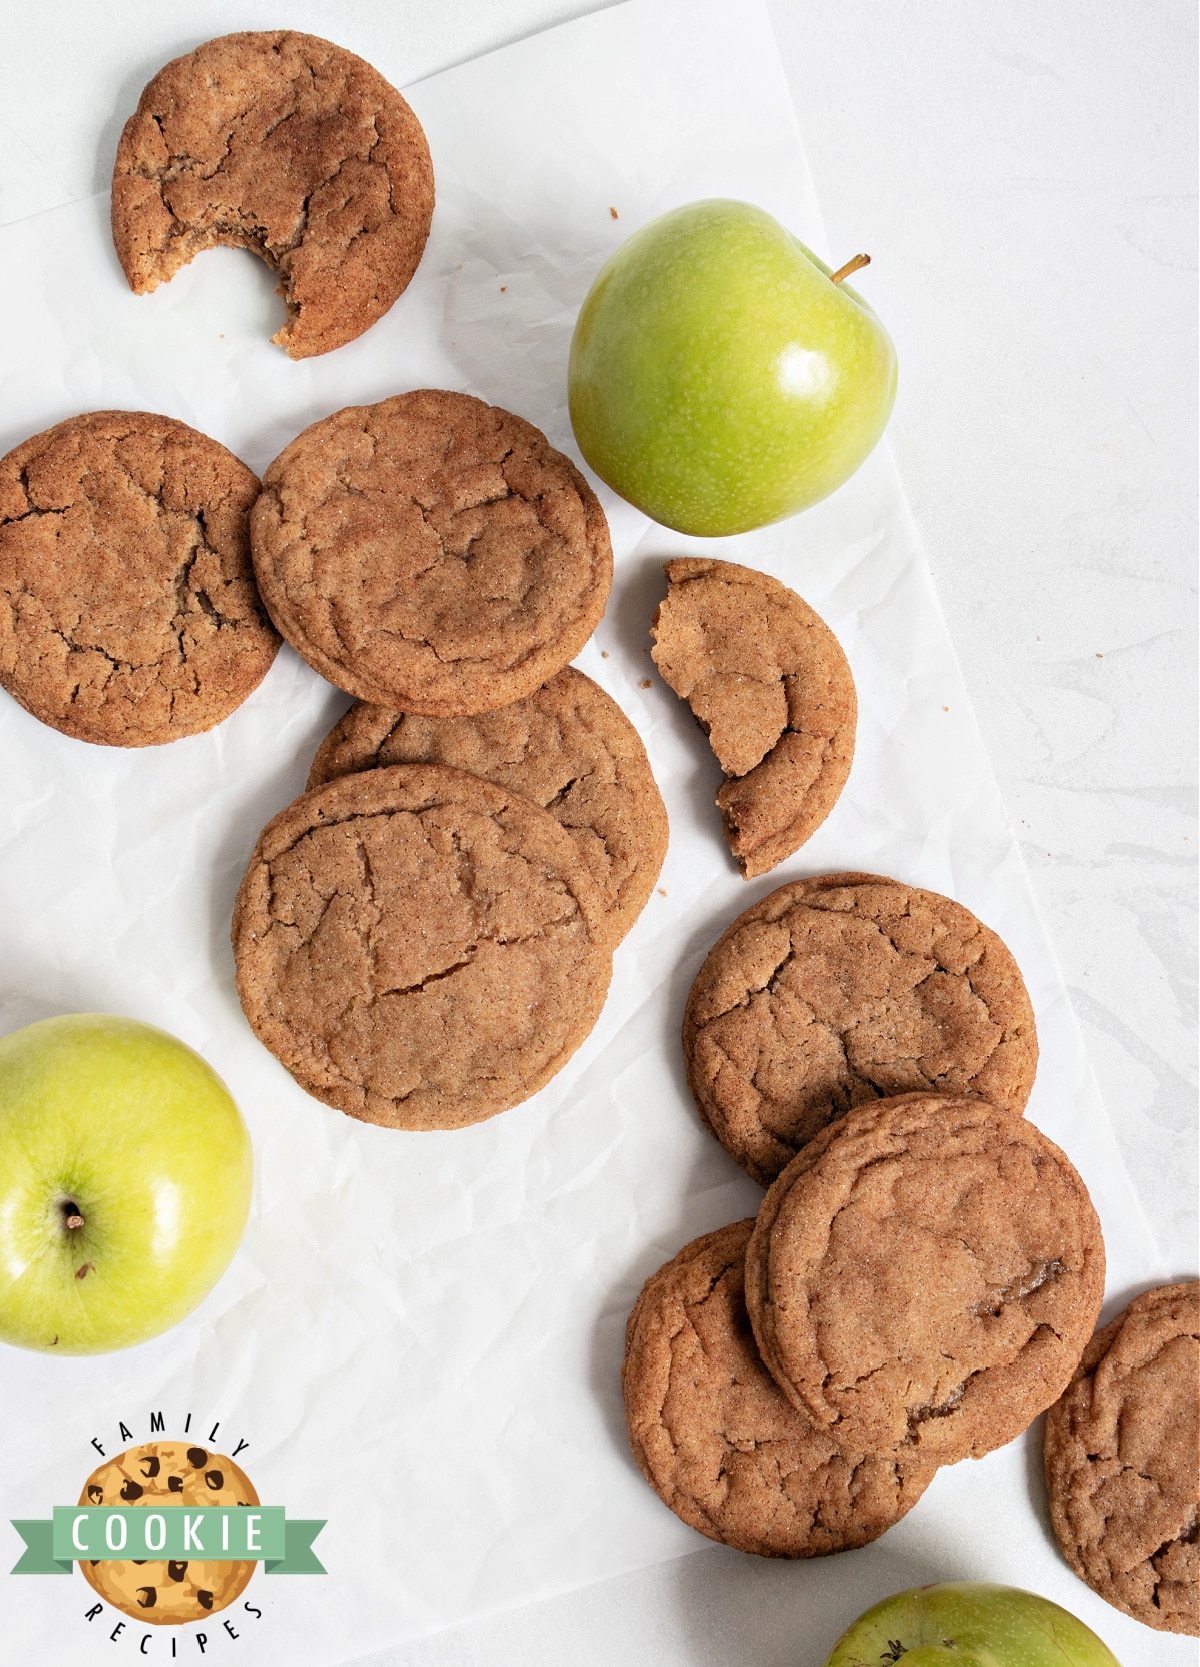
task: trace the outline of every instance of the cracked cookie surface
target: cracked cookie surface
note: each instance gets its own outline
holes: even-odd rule
[[[797,850],[829,815],[849,775],[854,753],[857,701],[849,666],[836,637],[801,597],[769,575],[737,564],[703,558],[679,558],[664,564],[670,590],[654,616],[652,657],[669,686],[691,706],[726,777],[716,797],[730,848],[745,879],[763,874]]]
[[[216,1507],[261,1504],[257,1494],[244,1472],[232,1459],[185,1440],[142,1444],[113,1457],[92,1472],[82,1490],[77,1504],[106,1508],[126,1505]],[[183,1625],[227,1608],[243,1592],[258,1566],[255,1561],[190,1560],[184,1561],[109,1559],[77,1562],[87,1583],[106,1601],[121,1612],[149,1625]]]
[[[296,359],[330,351],[355,338],[386,313],[413,277],[428,235],[434,203],[433,172],[422,128],[406,101],[369,63],[320,37],[287,31],[237,33],[220,37],[169,63],[148,83],[119,140],[112,184],[111,219],[115,248],[134,293],[151,292],[204,249],[219,245],[250,248],[278,273],[288,318],[275,339]]]
[[[747,1219],[693,1241],[648,1280],[628,1320],[622,1384],[631,1447],[643,1474],[667,1506],[698,1532],[741,1550],[767,1556],[806,1557],[830,1554],[870,1543],[903,1516],[921,1496],[936,1467],[872,1454],[847,1456],[787,1401],[763,1364],[750,1329],[743,1293],[743,1262],[754,1221]]]
[[[1007,1111],[1024,1112],[1038,1064],[1034,1013],[1018,968],[1002,940],[963,906],[944,896],[876,876],[849,873],[824,876],[783,885],[737,918],[709,952],[691,988],[682,1031],[689,1086],[704,1123],[743,1168],[767,1186],[807,1141],[851,1107],[882,1097],[926,1090],[979,1095]]]
[[[772,1185],[760,1210],[746,1258],[746,1300],[759,1350],[783,1392],[841,1447],[916,1457],[939,1465],[982,1455],[1015,1438],[1063,1392],[1090,1336],[1104,1295],[1104,1252],[1100,1225],[1086,1189],[1065,1155],[1031,1124],[976,1099],[914,1094],[859,1107],[810,1141]]]
[[[1110,1604],[1154,1629],[1194,1635],[1200,1631],[1200,1284],[1194,1281],[1155,1288],[1134,1299],[1120,1316],[1093,1336],[1066,1392],[1046,1416],[1044,1464],[1051,1520],[1060,1549],[1077,1575]]]
[[[571,836],[603,899],[610,942],[615,946],[631,928],[651,894],[665,855],[668,834],[666,813],[639,735],[616,701],[584,674],[569,666],[527,698],[491,713],[459,718],[428,718],[359,702],[336,725],[319,748],[307,781],[310,790],[347,773],[398,763],[436,763],[454,766],[521,794],[548,810]]]
[[[361,1120],[403,1129],[455,1128],[483,1120],[531,1096],[560,1069],[591,1030],[605,999],[612,966],[601,900],[571,838],[548,812],[522,796],[447,765],[392,765],[339,778],[300,797],[270,822],[256,844],[236,901],[232,931],[239,997],[254,1032],[309,1094]]]
[[[442,390],[420,390],[373,405],[345,409],[305,429],[268,468],[252,520],[253,558],[264,601],[283,634],[316,671],[361,700],[428,717],[488,712],[531,694],[581,650],[603,613],[612,579],[612,552],[603,510],[581,474],[531,423],[471,396]]]
[[[178,421],[152,413],[104,411],[73,417],[19,445],[0,461],[0,683],[35,717],[70,736],[99,744],[150,746],[209,729],[226,717],[259,685],[280,646],[257,591],[250,559],[248,515],[260,489],[256,476],[223,446]]]

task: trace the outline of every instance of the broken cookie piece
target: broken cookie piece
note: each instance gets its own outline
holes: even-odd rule
[[[717,795],[729,846],[747,880],[768,871],[799,848],[828,816],[848,777],[853,758],[857,705],[850,669],[836,637],[799,595],[768,575],[737,564],[703,558],[678,558],[664,564],[670,587],[652,622],[653,657],[666,682],[689,704],[727,777]]]
[[[275,339],[295,360],[327,352],[356,338],[385,314],[412,279],[428,237],[434,202],[433,172],[423,130],[406,101],[370,64],[322,38],[286,30],[224,35],[167,64],[148,84],[119,141],[112,185],[111,218],[115,249],[135,294],[151,292],[204,249],[220,245],[250,248],[278,273],[288,317]]]

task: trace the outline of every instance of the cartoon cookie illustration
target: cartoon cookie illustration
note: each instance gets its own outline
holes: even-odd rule
[[[186,1442],[153,1442],[129,1449],[98,1467],[84,1485],[78,1504],[108,1507],[122,1505],[250,1506],[262,1503],[247,1476],[230,1458]],[[248,1584],[257,1564],[253,1561],[82,1560],[78,1565],[88,1583],[105,1601],[128,1616],[149,1624],[179,1625],[219,1611],[235,1601]]]

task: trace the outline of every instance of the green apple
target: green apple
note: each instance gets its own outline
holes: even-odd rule
[[[176,1324],[204,1298],[236,1252],[249,1213],[253,1154],[244,1121],[219,1076],[191,1048],[155,1027],[98,1013],[48,1018],[0,1039],[0,1341],[67,1355],[103,1352],[141,1342]]]
[[[843,1634],[826,1660],[825,1667],[890,1667],[901,1660],[904,1667],[1121,1667],[1117,1659],[1094,1632],[1066,1610],[1044,1598],[1016,1588],[991,1583],[961,1582],[937,1584],[900,1592],[869,1609]]]
[[[882,435],[895,400],[897,372],[895,352],[887,331],[864,301],[765,211],[748,203],[713,198],[666,213],[631,236],[604,265],[582,305],[571,344],[568,377],[570,418],[584,459],[615,491],[660,523],[690,534],[725,536],[786,518],[831,493],[858,468]]]

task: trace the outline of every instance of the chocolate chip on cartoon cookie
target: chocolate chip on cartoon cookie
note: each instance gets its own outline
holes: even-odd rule
[[[132,1479],[128,1479],[123,1484],[120,1490],[120,1498],[127,1503],[132,1503],[142,1496],[143,1490],[142,1486]]]
[[[715,800],[724,820],[727,841],[745,879],[765,873],[799,848],[830,813],[848,777],[854,754],[857,702],[851,671],[835,635],[800,596],[764,572],[727,562],[690,556],[665,563],[669,592],[654,616],[652,656],[666,682],[689,704],[726,776]]]
[[[208,1462],[208,1452],[200,1447],[190,1447],[187,1452],[187,1460],[190,1466],[196,1469],[202,1469]]]
[[[159,1474],[160,1466],[160,1461],[157,1455],[150,1455],[142,1462],[142,1473],[145,1478],[152,1479]]]
[[[169,1561],[167,1565],[168,1578],[174,1582],[183,1581],[188,1567],[187,1561]]]
[[[135,1596],[139,1607],[145,1609],[154,1608],[156,1600],[156,1590],[152,1587],[143,1587],[137,1589]]]
[[[221,1489],[224,1485],[223,1473],[219,1470],[214,1469],[206,1472],[205,1477],[206,1485],[211,1489]]]
[[[434,179],[424,132],[407,102],[369,63],[325,39],[291,30],[223,35],[168,63],[150,80],[120,137],[112,180],[111,221],[114,246],[131,287],[139,295],[153,290],[203,250],[220,244],[250,249],[277,271],[288,318],[274,339],[295,359],[325,353],[354,339],[388,311],[415,273],[429,232],[434,202]]]

